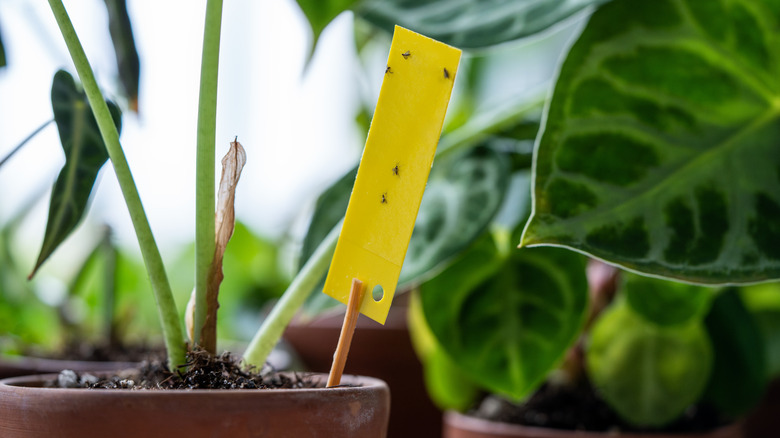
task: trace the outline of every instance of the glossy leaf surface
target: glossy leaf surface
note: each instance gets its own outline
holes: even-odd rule
[[[638,426],[658,426],[666,424],[681,415],[687,407],[698,399],[707,384],[713,361],[712,348],[702,320],[694,320],[685,324],[670,326],[654,325],[634,312],[625,300],[621,300],[601,315],[593,327],[590,341],[586,354],[586,362],[590,379],[606,401],[621,417]]]
[[[535,160],[535,211],[522,240],[522,245],[563,245],[640,272],[711,284],[752,282],[780,277],[780,169],[780,4],[756,0],[721,1],[661,0],[650,2],[616,0],[599,8],[562,65]]]
[[[368,0],[361,3],[357,8],[357,14],[374,24],[392,33],[393,26],[397,24],[448,44],[462,49],[483,48],[528,36],[543,30],[577,13],[590,6],[602,3],[607,0],[528,0],[522,1],[480,0]]]
[[[554,248],[499,251],[490,235],[486,234],[458,259],[435,277],[420,287],[425,318],[436,338],[446,353],[470,379],[493,392],[519,398],[529,395],[560,360],[578,334],[584,319],[587,295],[584,258],[574,253]]]
[[[84,92],[78,89],[72,75],[60,69],[54,77],[51,95],[53,111],[66,161],[54,185],[51,196],[47,224],[42,247],[31,277],[41,265],[76,227],[87,211],[88,200],[99,171],[108,158],[108,154]],[[121,130],[121,111],[112,101],[106,101],[118,130]]]

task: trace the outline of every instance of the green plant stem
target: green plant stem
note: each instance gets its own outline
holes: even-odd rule
[[[288,324],[326,272],[336,247],[342,224],[340,221],[320,244],[299,272],[265,320],[245,352],[243,360],[247,366],[261,367],[280,338]]]
[[[19,144],[10,151],[5,157],[0,160],[0,168],[17,153],[21,150],[21,148],[45,128],[55,120],[51,119],[40,126],[30,134]]]
[[[114,169],[130,215],[156,299],[159,318],[162,326],[168,357],[168,367],[172,370],[185,363],[185,344],[176,306],[161,257],[153,235],[131,172],[119,141],[119,135],[105,101],[96,82],[93,72],[64,6],[61,0],[49,0],[50,6],[67,46],[87,96]]]
[[[206,302],[208,275],[214,257],[215,245],[215,167],[216,115],[219,53],[222,10],[222,0],[208,0],[206,12],[201,69],[197,137],[196,178],[196,217],[195,294],[193,343],[198,345],[207,313]]]
[[[252,366],[262,366],[273,348],[279,340],[284,330],[294,315],[326,272],[335,248],[341,226],[341,221],[320,244],[290,285],[264,322],[252,340],[244,356],[245,364]],[[515,122],[518,118],[537,110],[543,105],[547,91],[546,86],[534,92],[531,97],[518,104],[496,110],[484,117],[467,124],[442,138],[436,156],[440,157],[477,144],[486,137]]]

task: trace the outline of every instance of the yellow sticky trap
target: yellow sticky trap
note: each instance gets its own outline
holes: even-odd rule
[[[366,285],[366,296],[360,308],[360,312],[384,325],[391,304],[435,153],[461,54],[459,50],[396,25],[382,86],[339,239],[324,288],[324,293],[346,304],[348,299],[352,279],[357,278]],[[377,285],[382,287],[384,294],[379,302],[372,299],[372,291]]]

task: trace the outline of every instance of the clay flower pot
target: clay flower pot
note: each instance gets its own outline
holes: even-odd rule
[[[12,377],[39,374],[45,374],[58,373],[62,370],[67,369],[73,370],[78,372],[93,371],[115,371],[137,367],[138,363],[128,362],[86,361],[50,359],[20,356],[3,356],[0,356],[0,379]]]
[[[447,411],[444,417],[444,438],[741,438],[743,434],[739,423],[731,424],[707,433],[683,433],[677,434],[651,433],[586,432],[534,427],[489,421],[465,415],[452,411]]]
[[[342,384],[361,385],[357,387],[263,390],[118,390],[62,389],[42,388],[43,383],[55,379],[57,375],[42,375],[10,378],[0,381],[0,436],[5,438],[76,437],[80,438],[101,437],[225,437],[331,437],[382,438],[386,436],[389,413],[389,391],[385,383],[377,379],[357,376],[344,376]],[[317,379],[327,380],[327,375],[316,375]]]
[[[423,377],[422,366],[412,346],[407,324],[407,308],[402,305],[405,296],[401,296],[393,303],[384,326],[365,318],[359,318],[346,363],[345,372],[372,376],[387,382],[393,395],[388,438],[430,437],[441,438],[441,424],[442,412],[434,406],[427,394]],[[284,338],[296,351],[309,370],[316,372],[328,372],[332,363],[344,316],[339,314],[314,319],[306,324],[296,319],[287,327]]]

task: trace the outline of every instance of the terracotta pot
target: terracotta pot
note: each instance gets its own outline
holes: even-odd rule
[[[389,415],[389,391],[385,383],[377,379],[357,376],[344,376],[342,383],[362,386],[323,389],[243,390],[103,390],[42,388],[43,382],[54,380],[57,375],[43,375],[10,378],[0,381],[0,435],[4,438],[76,437],[80,438],[101,437],[127,438],[134,437],[231,437],[347,437],[364,438],[385,437]],[[318,379],[326,380],[327,375],[316,375]]]
[[[388,438],[440,437],[442,412],[430,401],[425,388],[422,366],[412,347],[407,324],[407,308],[399,305],[403,296],[399,296],[390,311],[385,326],[381,325],[363,316],[359,318],[345,367],[346,372],[375,377],[386,381],[393,395]],[[329,372],[343,321],[343,314],[315,319],[306,323],[295,321],[287,327],[284,337],[296,351],[309,370],[317,372]]]
[[[739,423],[732,424],[707,433],[672,434],[656,433],[625,433],[603,432],[584,432],[535,427],[489,421],[464,415],[453,411],[448,411],[444,417],[444,438],[742,438],[742,431]]]
[[[39,374],[43,374],[58,373],[65,369],[73,370],[78,372],[91,371],[115,371],[137,367],[138,363],[126,362],[84,361],[45,359],[40,358],[17,356],[0,356],[0,379],[12,377]]]

